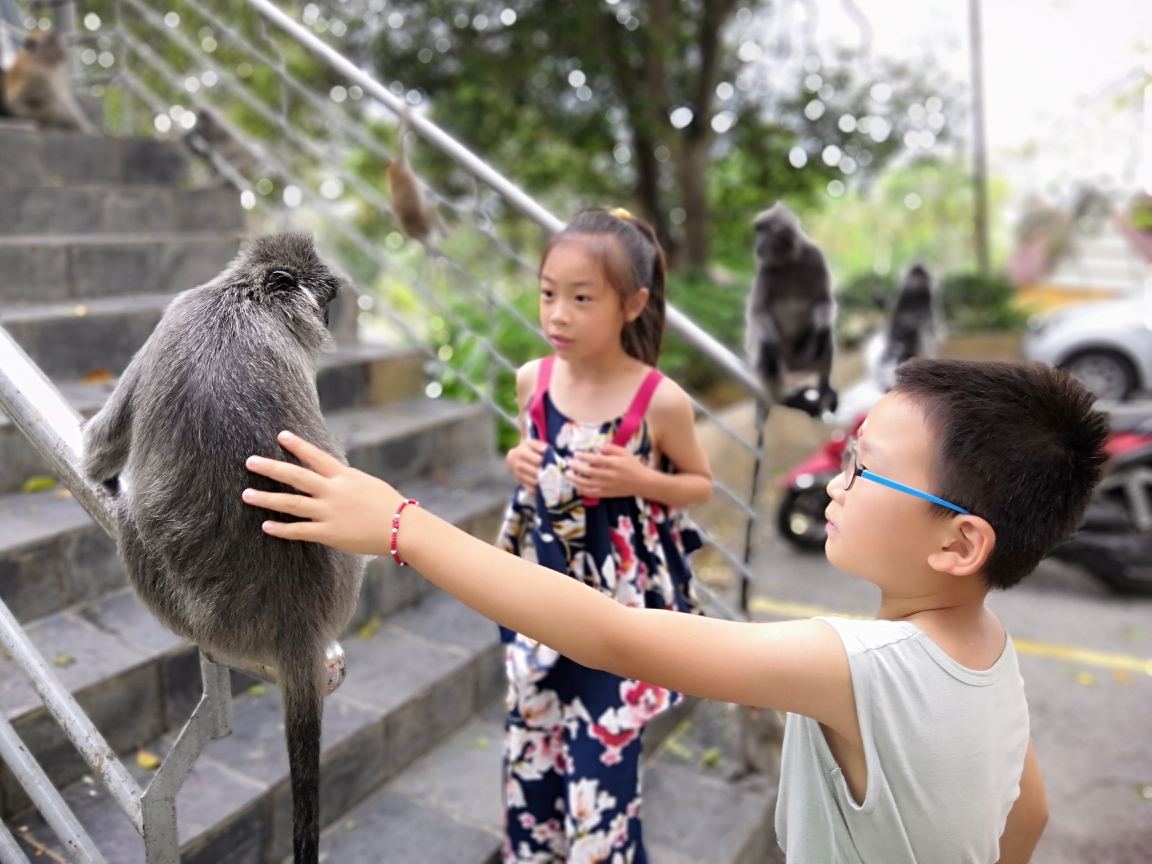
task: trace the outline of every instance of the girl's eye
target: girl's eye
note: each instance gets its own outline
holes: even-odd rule
[[[589,295],[583,294],[579,294],[574,298],[579,302],[585,302],[591,299]]]
[[[551,299],[553,295],[553,290],[549,289],[542,288],[540,291],[541,297],[547,299]]]

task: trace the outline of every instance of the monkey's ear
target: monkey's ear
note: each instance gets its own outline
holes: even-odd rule
[[[282,270],[277,270],[269,274],[265,281],[265,287],[270,290],[289,290],[298,287],[298,283],[296,278],[292,273]]]

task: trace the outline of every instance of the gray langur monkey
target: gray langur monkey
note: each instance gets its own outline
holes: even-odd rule
[[[397,156],[388,166],[386,174],[391,196],[392,209],[404,233],[420,242],[426,242],[435,230],[445,237],[448,231],[436,206],[426,201],[421,186],[410,165],[406,153],[405,140],[408,127],[408,114],[406,109],[401,119],[398,137]]]
[[[752,224],[756,230],[755,251],[758,267],[746,309],[746,351],[769,392],[773,403],[799,408],[817,416],[822,412],[836,410],[837,396],[829,383],[833,357],[833,325],[835,310],[829,270],[822,252],[802,231],[797,217],[783,204],[778,203],[757,216]],[[819,377],[818,390],[803,388],[791,394],[785,394],[786,373],[815,372]]]
[[[45,126],[77,130],[89,135],[95,135],[99,132],[82,110],[70,87],[66,47],[56,31],[29,31],[12,66],[5,71],[3,102],[12,116],[32,119]]]
[[[256,239],[216,279],[176,296],[147,342],[132,359],[105,407],[84,426],[83,475],[113,491],[119,551],[136,594],[165,625],[221,659],[248,659],[278,667],[291,776],[295,864],[318,864],[320,732],[326,682],[325,649],[355,612],[365,559],[316,543],[294,542],[264,534],[261,522],[293,518],[247,505],[240,497],[244,488],[293,491],[247,470],[244,461],[252,454],[297,462],[277,444],[277,432],[288,428],[343,461],[344,454],[322,421],[315,380],[316,354],[331,341],[326,327],[327,307],[338,291],[338,280],[317,256],[308,234],[285,234]]]
[[[934,353],[937,334],[932,291],[932,280],[929,273],[922,265],[916,264],[909,268],[903,280],[890,317],[881,337],[883,347],[877,362],[876,378],[886,391],[895,386],[895,372],[898,366],[915,357],[930,356]]]

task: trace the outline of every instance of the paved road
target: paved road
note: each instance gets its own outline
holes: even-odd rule
[[[1080,571],[1056,562],[1044,562],[1034,574],[1013,590],[991,596],[989,602],[1014,639],[1041,644],[1024,646],[1035,652],[1051,652],[1054,645],[1101,653],[1106,666],[1086,662],[1083,655],[1068,659],[1018,649],[1031,715],[1033,738],[1049,795],[1051,820],[1033,860],[1037,864],[1141,864],[1152,863],[1152,674],[1122,669],[1124,657],[1152,660],[1152,599],[1118,598]],[[796,616],[781,614],[785,602],[850,613],[873,615],[878,601],[878,589],[834,569],[822,556],[799,553],[774,537],[765,537],[756,561],[757,617],[766,620]]]

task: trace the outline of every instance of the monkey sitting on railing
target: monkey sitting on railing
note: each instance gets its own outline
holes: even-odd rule
[[[746,350],[771,397],[772,403],[798,408],[816,416],[836,409],[837,395],[829,383],[833,357],[833,325],[835,309],[829,271],[822,252],[802,231],[797,217],[783,204],[778,203],[752,221],[756,232],[755,251],[758,267],[747,307]],[[817,373],[817,388],[803,387],[790,393],[784,391],[788,373]]]
[[[43,126],[75,130],[91,135],[98,134],[98,130],[84,113],[72,92],[68,78],[68,53],[60,36],[54,31],[35,30],[28,32],[12,66],[3,75],[3,101],[10,116],[33,119]]]

